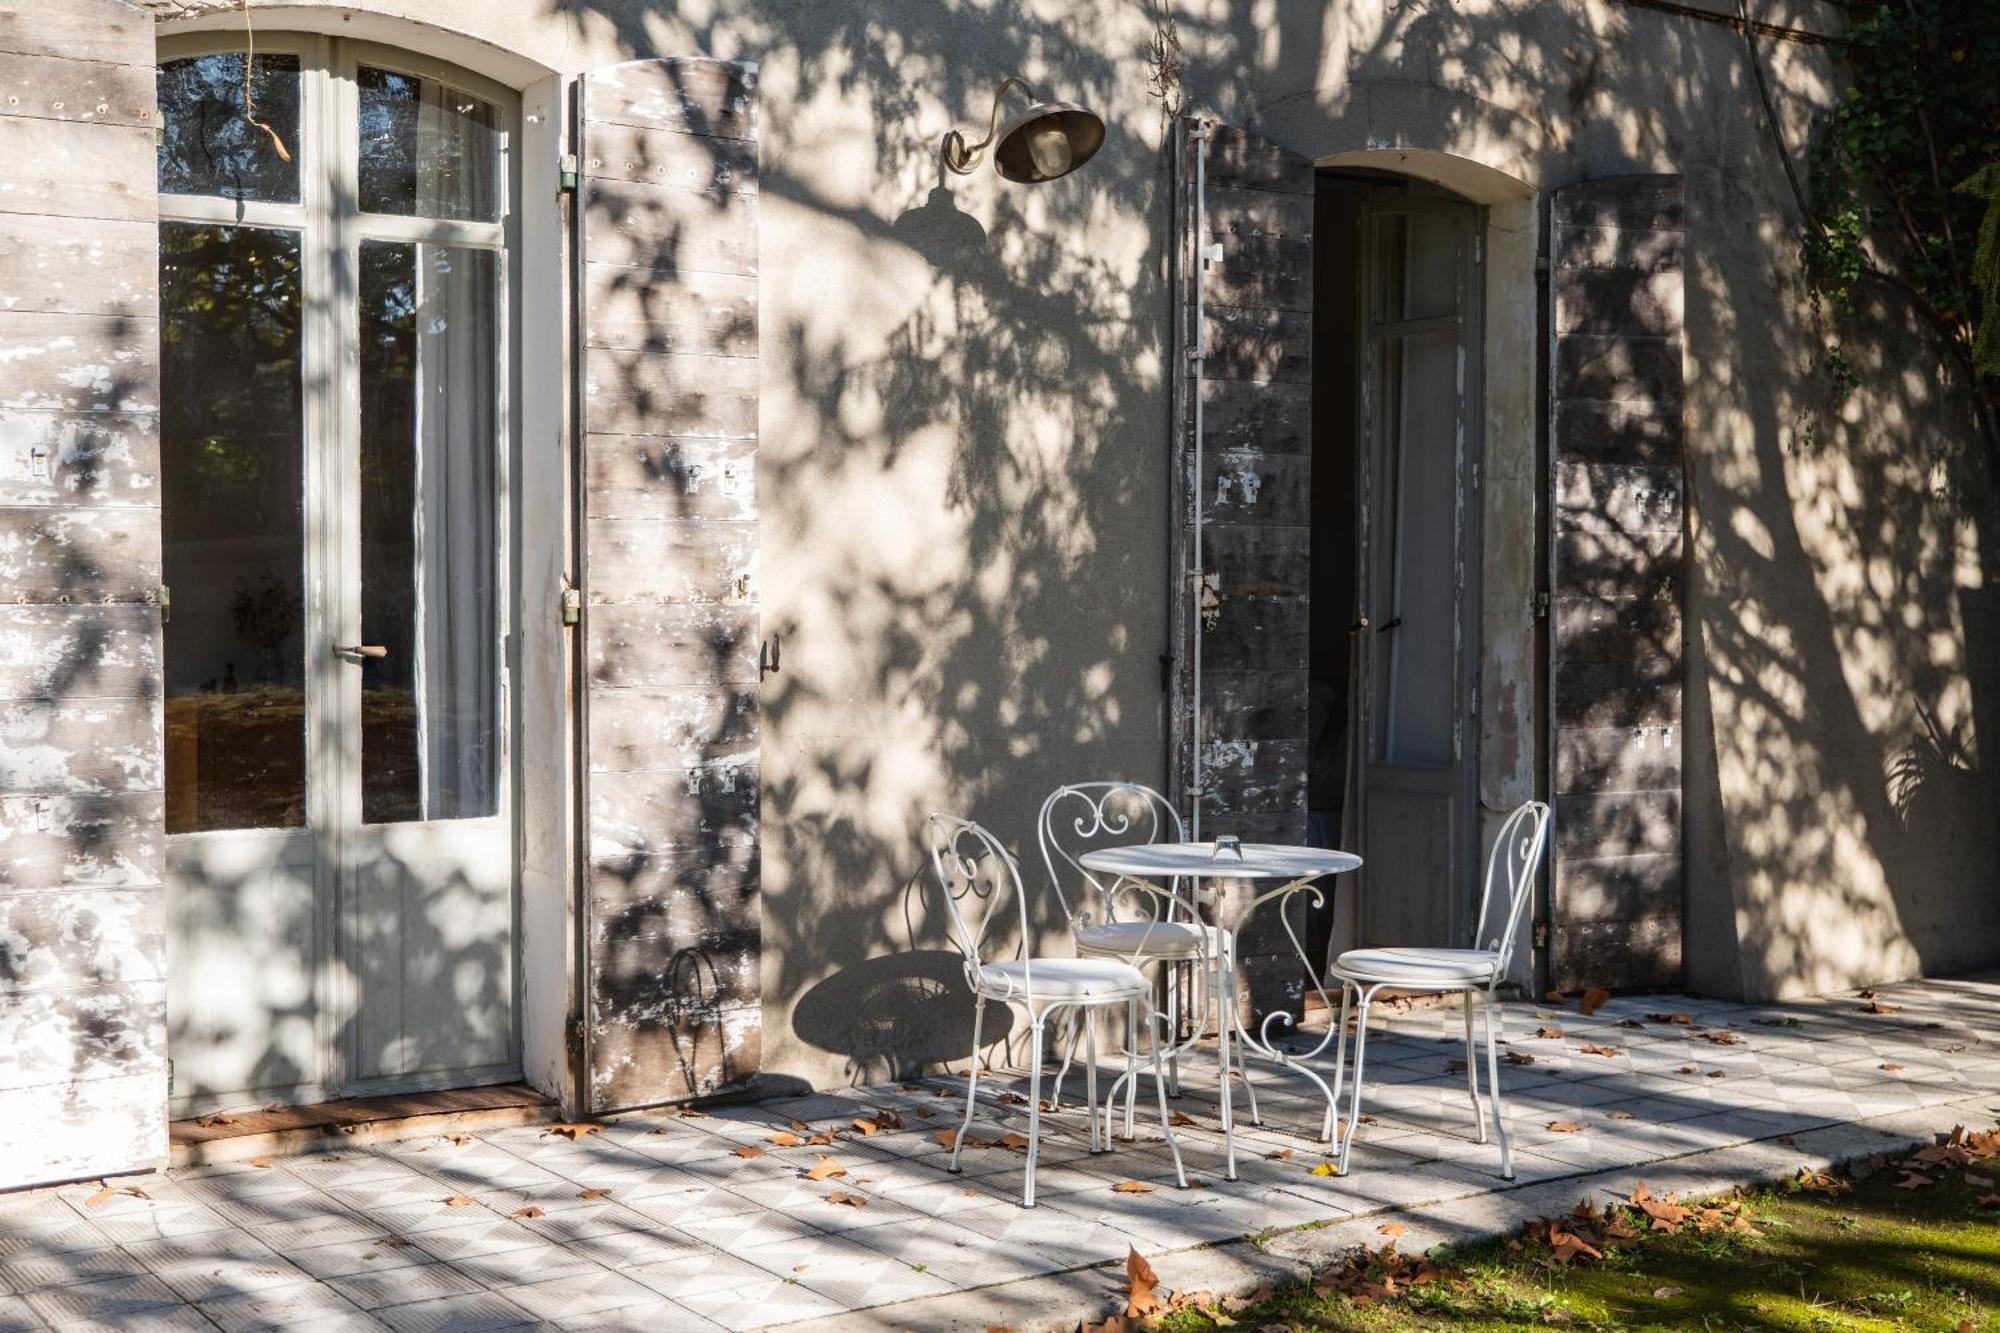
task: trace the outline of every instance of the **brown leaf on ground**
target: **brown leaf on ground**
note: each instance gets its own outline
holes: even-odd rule
[[[561,1123],[548,1126],[541,1132],[544,1137],[552,1135],[563,1137],[573,1142],[585,1136],[602,1132],[603,1125],[595,1123]]]
[[[1551,1132],[1568,1134],[1581,1132],[1583,1127],[1580,1123],[1566,1120],[1550,1121],[1546,1128]]]
[[[1742,1036],[1734,1031],[1706,1031],[1700,1034],[1703,1039],[1718,1045],[1733,1045],[1742,1044]]]
[[[1126,1317],[1141,1317],[1161,1312],[1164,1308],[1164,1303],[1157,1294],[1158,1275],[1147,1260],[1138,1253],[1135,1247],[1128,1247],[1128,1258],[1126,1263],[1127,1295],[1124,1313]]]
[[[1404,1224],[1397,1222],[1385,1222],[1376,1228],[1378,1234],[1392,1237],[1404,1235],[1407,1229]]]
[[[591,1187],[580,1190],[576,1197],[582,1200],[591,1201],[610,1197],[612,1191],[602,1188]]]
[[[731,1150],[732,1154],[745,1160],[758,1158],[764,1155],[764,1149],[755,1145],[741,1145]]]
[[[1467,1061],[1462,1058],[1452,1058],[1447,1061],[1447,1073],[1462,1073],[1467,1072],[1468,1066]]]
[[[222,1127],[237,1123],[237,1118],[226,1113],[217,1113],[198,1118],[196,1122],[199,1127]]]
[[[814,1167],[804,1173],[804,1179],[818,1181],[848,1175],[846,1168],[833,1158],[823,1154],[818,1156],[818,1162]]]
[[[1685,1075],[1689,1075],[1696,1074],[1700,1072],[1697,1066],[1691,1065],[1684,1065],[1677,1068],[1675,1072]]]
[[[708,1118],[707,1112],[690,1106],[680,1108],[675,1114],[680,1118],[691,1119]],[[598,1127],[592,1126],[588,1132],[595,1132]]]
[[[1559,1006],[1567,1002],[1568,997],[1565,992],[1557,990],[1546,991],[1543,997],[1544,1002]]]
[[[1537,1038],[1548,1040],[1561,1040],[1564,1036],[1564,1030],[1558,1026],[1541,1026],[1534,1032]]]
[[[1636,1119],[1635,1113],[1624,1110],[1615,1110],[1608,1113],[1608,1118],[1613,1120],[1628,1121]]]
[[[1648,1021],[1661,1024],[1668,1024],[1680,1026],[1693,1026],[1694,1022],[1692,1015],[1684,1012],[1651,1012],[1644,1015]]]
[[[1609,1047],[1591,1043],[1586,1043],[1578,1048],[1580,1053],[1584,1054],[1608,1057],[1617,1057],[1622,1053],[1619,1048]]]
[[[805,1146],[826,1146],[835,1143],[835,1135],[830,1132],[816,1132],[807,1136],[804,1140]]]
[[[1199,1123],[1191,1117],[1180,1111],[1176,1110],[1170,1114],[1169,1123],[1171,1127],[1198,1127]]]
[[[767,1136],[766,1141],[771,1144],[781,1147],[793,1147],[800,1146],[806,1141],[798,1135],[787,1131],[779,1131]]]
[[[933,1114],[930,1108],[922,1106],[915,1106],[910,1108],[910,1113],[915,1116],[921,1119],[929,1119]]]
[[[476,1200],[468,1196],[460,1195],[448,1196],[444,1201],[445,1206],[454,1208],[471,1206],[475,1205]]]
[[[1339,1170],[1336,1164],[1330,1161],[1322,1161],[1310,1168],[1309,1174],[1318,1177],[1331,1177],[1339,1174]]]
[[[931,1138],[946,1150],[956,1147],[959,1131],[954,1129],[941,1129],[933,1132]]]
[[[1879,1066],[1881,1070],[1885,1072],[1900,1072],[1905,1068],[1902,1064],[1893,1062],[1886,1062]]]
[[[1616,1021],[1615,1026],[1620,1028],[1637,1029],[1643,1028],[1644,1024],[1637,1019],[1625,1018]]]
[[[443,1135],[447,1142],[460,1147],[467,1146],[473,1142],[472,1136],[458,1133]]]
[[[858,1208],[866,1206],[869,1200],[865,1197],[839,1191],[835,1191],[826,1196],[829,1203],[836,1205]]]
[[[509,1216],[518,1219],[529,1219],[540,1218],[546,1215],[544,1210],[538,1206],[528,1205],[514,1210]]]
[[[392,1233],[382,1237],[374,1243],[396,1249],[409,1247],[415,1243],[406,1236]]]
[[[810,1131],[812,1127],[809,1122],[801,1119],[794,1119],[789,1122],[791,1128],[798,1131]]]
[[[893,1110],[881,1109],[873,1113],[872,1118],[879,1128],[889,1130],[900,1130],[905,1127],[901,1116]]]
[[[255,1168],[262,1169],[270,1169],[273,1165],[273,1160],[267,1156],[260,1156],[249,1159],[249,1165]]]
[[[1578,1010],[1586,1017],[1594,1015],[1611,997],[1611,993],[1603,987],[1591,987],[1585,991],[1578,1003]]]
[[[105,1184],[85,1200],[85,1207],[99,1207],[117,1195],[118,1191]]]
[[[1726,1071],[1719,1069],[1709,1071],[1705,1076],[1711,1079],[1719,1079],[1726,1076]]]
[[[1628,1202],[1638,1208],[1650,1218],[1654,1229],[1670,1229],[1679,1225],[1689,1217],[1689,1210],[1679,1203],[1677,1193],[1671,1192],[1664,1196],[1654,1197],[1641,1180],[1636,1186]]]
[[[1030,1145],[1030,1141],[1028,1137],[1017,1132],[1010,1131],[1002,1135],[998,1142],[998,1146],[1008,1150],[1026,1151]]]
[[[1878,1001],[1872,1001],[1864,1006],[1860,1006],[1859,1011],[1866,1014],[1881,1015],[1892,1015],[1900,1012],[1899,1007],[1882,1004]]]
[[[1266,1154],[1266,1158],[1270,1160],[1288,1160],[1293,1156],[1294,1150],[1289,1148],[1272,1151]]]
[[[1856,997],[1862,999],[1867,1000],[1874,999],[1878,993],[1874,989],[1870,988],[1862,988],[1856,992]]]
[[[1831,1195],[1843,1195],[1851,1192],[1852,1186],[1848,1180],[1808,1167],[1802,1167],[1791,1183],[1804,1192]]]
[[[1535,1063],[1535,1057],[1525,1052],[1515,1051],[1508,1051],[1503,1058],[1509,1063],[1521,1066],[1531,1065]]]
[[[1134,1180],[1121,1180],[1111,1187],[1114,1192],[1137,1194],[1154,1192],[1154,1186],[1148,1183]]]
[[[856,1118],[850,1122],[854,1129],[861,1133],[864,1137],[874,1135],[879,1131],[880,1127],[876,1121],[862,1118]]]

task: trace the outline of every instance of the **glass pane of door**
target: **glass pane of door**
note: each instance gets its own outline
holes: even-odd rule
[[[359,104],[359,205],[364,212],[490,222],[499,216],[500,139],[496,106],[433,79],[363,66],[357,72]]]
[[[167,222],[161,226],[162,446],[164,575],[172,601],[165,632],[168,833],[301,826],[306,822],[304,475],[302,435],[300,236],[294,231]]]
[[[360,246],[361,359],[360,588],[362,640],[383,654],[362,658],[362,810],[365,823],[476,818],[497,812],[499,758],[496,455],[496,255],[481,249],[370,240]]]
[[[157,83],[161,125],[158,165],[160,192],[175,195],[209,195],[241,200],[296,204],[300,198],[300,61],[294,54],[258,55],[247,81],[242,53],[218,53],[168,62],[160,66]]]

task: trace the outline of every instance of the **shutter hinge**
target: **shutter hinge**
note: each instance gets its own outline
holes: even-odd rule
[[[579,162],[576,154],[564,154],[560,160],[559,193],[572,194],[577,191],[579,184]]]
[[[1550,608],[1550,594],[1546,591],[1538,591],[1535,596],[1535,613],[1537,619],[1547,619]]]
[[[581,599],[580,591],[570,584],[568,577],[564,576],[564,586],[560,595],[560,623],[566,626],[574,626],[580,623]]]
[[[169,585],[163,584],[158,588],[157,602],[160,609],[160,619],[163,626],[169,623],[171,618],[171,591]]]
[[[1483,263],[1483,233],[1475,232],[1473,261],[1476,266]]]
[[[1545,919],[1539,919],[1534,922],[1533,929],[1533,946],[1537,949],[1545,949],[1549,946],[1550,938],[1550,922]]]
[[[565,1041],[568,1052],[573,1059],[580,1059],[583,1053],[584,1033],[583,1021],[580,1017],[572,1015],[565,1019]]]

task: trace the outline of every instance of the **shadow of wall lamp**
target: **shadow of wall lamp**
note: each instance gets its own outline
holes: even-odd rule
[[[976,144],[968,145],[962,132],[955,129],[946,134],[943,147],[944,162],[955,174],[969,175],[992,144],[994,169],[1006,179],[1026,183],[1039,183],[1065,176],[1087,162],[1102,145],[1106,128],[1097,113],[1074,103],[1040,101],[1032,87],[1018,77],[1008,76],[995,91],[987,136]],[[1030,106],[1001,125],[998,120],[1002,100],[1009,87],[1018,87],[1030,100]]]

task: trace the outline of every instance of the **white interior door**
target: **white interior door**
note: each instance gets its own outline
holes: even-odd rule
[[[163,52],[161,90],[164,555],[170,608],[164,637],[168,753],[169,1017],[175,1110],[467,1084],[517,1076],[513,869],[506,745],[506,224],[505,94],[395,53],[324,39],[261,43],[246,108],[242,55],[213,48]]]
[[[1459,201],[1386,192],[1363,206],[1360,413],[1362,421],[1363,605],[1370,624],[1364,648],[1362,839],[1366,863],[1360,929],[1363,944],[1462,945],[1467,923],[1474,766],[1471,674],[1475,660],[1476,548],[1471,535],[1475,459],[1477,210]]]

